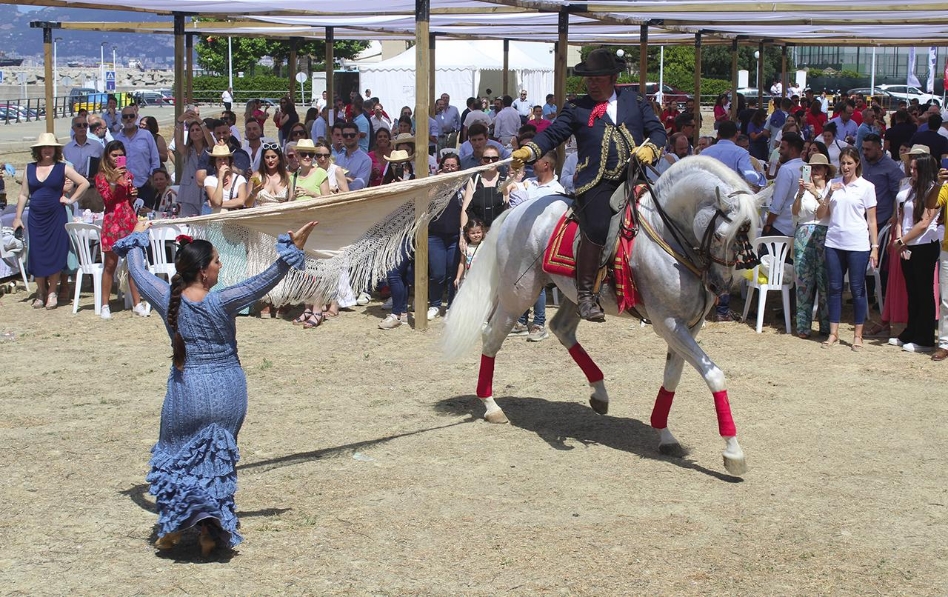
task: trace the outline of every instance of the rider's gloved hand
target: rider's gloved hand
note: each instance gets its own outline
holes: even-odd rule
[[[525,163],[533,160],[534,158],[533,151],[527,147],[522,147],[513,151],[511,155],[512,159],[511,166],[513,170],[517,170],[522,169]]]
[[[632,150],[632,157],[642,164],[652,164],[659,158],[659,153],[655,145],[650,142],[646,142],[640,145],[639,145]]]

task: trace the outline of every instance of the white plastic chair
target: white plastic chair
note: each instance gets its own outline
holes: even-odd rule
[[[83,276],[88,274],[92,277],[94,292],[94,310],[96,315],[101,314],[102,282],[102,274],[104,267],[101,259],[100,244],[100,227],[91,224],[71,222],[65,225],[72,245],[79,259],[79,266],[76,273],[75,282],[75,289],[73,305],[73,314],[77,313]]]
[[[793,238],[786,236],[764,236],[757,239],[758,255],[762,246],[766,248],[768,254],[760,255],[761,263],[752,270],[749,278],[745,277],[748,290],[744,306],[742,320],[746,321],[753,295],[753,289],[758,289],[756,332],[761,334],[766,303],[767,292],[779,290],[782,294],[786,333],[791,334],[790,313],[790,289],[794,283],[792,268],[785,266],[786,258],[793,244]]]
[[[156,276],[166,276],[169,282],[176,272],[173,261],[169,261],[168,256],[168,243],[174,242],[178,235],[183,234],[182,227],[175,225],[159,225],[148,228],[148,233],[151,252],[151,262],[148,267],[149,271]]]
[[[4,247],[2,242],[0,242],[0,259],[8,260],[9,261],[16,260],[27,292],[31,290],[28,276],[26,272],[25,259],[26,248],[25,243],[21,249],[8,251]]]

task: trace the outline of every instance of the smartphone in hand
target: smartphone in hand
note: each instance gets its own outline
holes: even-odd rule
[[[942,158],[941,161],[941,168],[944,169],[948,169],[948,158]]]
[[[811,183],[811,165],[805,163],[801,168],[801,177],[804,183]]]
[[[115,167],[118,168],[125,168],[127,165],[127,160],[126,156],[117,156],[115,159]]]

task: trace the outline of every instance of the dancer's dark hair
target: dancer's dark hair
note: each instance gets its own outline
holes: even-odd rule
[[[167,322],[173,333],[172,345],[173,351],[173,363],[176,369],[183,370],[186,352],[184,340],[178,330],[178,316],[182,293],[185,288],[198,279],[202,271],[209,266],[213,258],[214,249],[211,243],[202,239],[191,240],[181,239],[175,259],[176,274],[171,279],[171,292],[167,314]]]

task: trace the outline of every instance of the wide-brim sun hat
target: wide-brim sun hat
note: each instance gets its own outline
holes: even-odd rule
[[[304,138],[298,141],[295,146],[297,151],[304,150],[311,150],[315,151],[316,147],[313,140]]]
[[[929,146],[921,144],[914,144],[911,148],[907,154],[911,156],[924,155],[930,155],[930,150]]]
[[[32,148],[43,147],[62,147],[62,144],[58,142],[57,137],[52,133],[46,132],[39,135],[36,142],[31,146]]]
[[[413,157],[408,151],[402,150],[393,150],[389,156],[383,156],[385,160],[391,163],[404,162],[411,161]]]
[[[826,156],[821,153],[816,153],[811,155],[808,163],[812,166],[823,166],[828,168],[829,172],[828,180],[829,179],[835,178],[837,169],[834,165],[830,163]]]
[[[399,133],[394,136],[391,140],[392,146],[402,143],[414,143],[415,139],[413,135],[409,133]]]
[[[578,76],[600,76],[618,74],[626,71],[626,64],[624,60],[616,57],[612,51],[600,48],[592,51],[585,60],[574,67],[574,74]]]
[[[211,152],[209,154],[211,158],[224,157],[232,157],[233,154],[227,145],[223,144],[218,144],[213,147]]]

